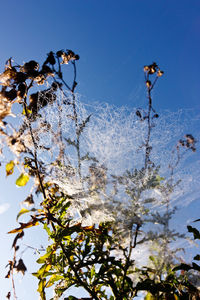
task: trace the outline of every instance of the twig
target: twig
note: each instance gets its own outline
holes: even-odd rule
[[[14,276],[13,272],[16,261],[16,249],[14,248],[13,262],[12,260],[10,263],[11,264],[10,271],[11,277],[12,287],[14,299],[17,300],[16,290],[15,289]]]
[[[75,274],[76,278],[82,287],[94,298],[91,299],[98,300],[99,300],[99,297],[95,294],[97,293],[93,291],[88,287],[88,283],[83,281],[80,277],[78,272],[75,267],[73,262],[71,261],[70,256],[65,249],[64,245],[61,242],[60,244],[61,248],[66,257],[71,268]]]

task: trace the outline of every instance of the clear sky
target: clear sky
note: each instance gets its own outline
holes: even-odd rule
[[[2,71],[6,60],[11,57],[19,63],[33,59],[42,62],[50,50],[55,51],[65,48],[71,49],[80,55],[80,60],[77,64],[78,76],[78,86],[77,91],[88,101],[105,101],[118,106],[125,105],[129,107],[145,105],[143,66],[156,61],[165,73],[156,88],[154,104],[158,109],[176,110],[182,108],[191,108],[200,113],[199,85],[200,55],[200,0],[165,1],[161,0],[78,0],[74,1],[62,0],[57,1],[19,0],[1,1],[0,14],[1,42],[0,55],[0,70]],[[1,167],[0,172],[0,206],[9,202],[10,208],[0,215],[1,228],[0,241],[2,254],[0,261],[3,269],[9,257],[10,246],[9,239],[5,233],[9,230],[11,223],[19,209],[19,204],[24,192],[14,187],[14,178],[5,180],[5,172]],[[20,292],[19,300],[26,300],[27,294],[26,286],[22,283]],[[7,290],[5,280],[1,280],[0,298],[3,299]],[[29,299],[34,300],[39,298],[31,290],[33,285],[26,283],[30,294]]]

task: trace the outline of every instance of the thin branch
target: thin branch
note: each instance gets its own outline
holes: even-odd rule
[[[16,250],[14,246],[14,250],[13,261],[10,262],[11,266],[10,264],[10,271],[11,277],[12,287],[14,299],[17,300],[16,290],[15,288],[14,277],[13,270],[14,272],[14,267],[16,263]]]
[[[77,280],[82,287],[94,298],[91,299],[98,300],[99,300],[99,298],[96,294],[96,292],[95,292],[89,288],[88,283],[83,281],[79,275],[78,271],[77,270],[74,265],[73,261],[71,261],[70,256],[65,249],[64,245],[61,242],[60,244],[61,248],[66,257],[70,267],[73,271],[75,275]]]
[[[43,184],[39,169],[38,161],[37,156],[37,144],[34,137],[32,128],[30,120],[28,114],[26,101],[24,101],[24,107],[25,113],[27,120],[29,129],[31,136],[32,141],[34,146],[34,161],[37,174],[40,185],[43,195],[44,199],[46,199],[46,194]]]

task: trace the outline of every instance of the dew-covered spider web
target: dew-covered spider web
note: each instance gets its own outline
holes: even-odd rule
[[[111,106],[107,103],[83,103],[79,95],[75,96],[75,106],[71,105],[74,100],[73,95],[57,91],[55,101],[38,110],[37,114],[31,121],[32,132],[37,145],[37,154],[41,167],[46,175],[46,179],[56,183],[62,191],[74,199],[68,214],[76,221],[82,221],[85,226],[104,221],[113,220],[124,228],[130,226],[132,218],[135,218],[135,209],[140,219],[144,214],[144,204],[146,199],[155,199],[146,206],[155,213],[164,211],[166,202],[161,191],[157,186],[146,189],[141,193],[137,203],[133,203],[133,199],[127,191],[130,182],[129,178],[119,185],[114,179],[125,176],[127,171],[131,174],[144,168],[145,154],[144,146],[147,136],[147,123],[138,119],[136,112],[137,108]],[[151,133],[150,144],[152,146],[151,159],[163,183],[169,179],[171,170],[169,166],[175,166],[173,172],[173,182],[178,183],[170,194],[169,201],[170,209],[175,206],[184,207],[197,200],[199,195],[200,161],[198,155],[200,119],[200,114],[193,110],[182,110],[176,112],[166,111],[159,112],[159,118],[155,119]],[[20,134],[14,127],[10,129],[11,134],[6,139],[13,153],[18,156],[25,149],[34,152],[34,147],[25,115],[22,122],[18,125],[21,129]],[[177,165],[177,143],[187,134],[192,134],[197,142],[195,152],[185,149],[181,150],[180,160]],[[79,158],[76,145],[78,128],[82,128],[79,137]],[[81,179],[78,173],[78,165],[80,165]],[[135,184],[134,189],[138,189]],[[75,116],[76,109],[77,120]],[[14,138],[16,142],[12,143]]]

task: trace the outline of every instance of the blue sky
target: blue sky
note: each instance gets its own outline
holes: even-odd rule
[[[158,88],[159,98],[159,107],[174,109],[182,107],[199,107],[198,86],[200,39],[200,4],[198,0],[186,1],[159,1],[133,0],[117,1],[105,0],[101,1],[91,0],[79,0],[72,3],[66,0],[57,2],[51,1],[27,1],[21,0],[20,3],[16,1],[4,2],[1,6],[0,20],[1,24],[1,63],[11,56],[19,62],[33,58],[41,61],[48,51],[66,48],[70,48],[79,53],[81,58],[78,67],[79,92],[90,99],[108,101],[118,105],[135,103],[143,82],[142,65],[156,61],[165,72],[165,76]]]
[[[27,1],[23,0],[17,1],[1,2],[0,19],[1,37],[0,60],[0,68],[2,72],[5,61],[10,57],[19,63],[33,59],[42,62],[50,50],[56,51],[65,48],[72,49],[80,55],[80,60],[77,64],[78,76],[78,91],[86,101],[102,101],[119,106],[125,105],[129,107],[142,106],[146,103],[144,88],[143,66],[156,61],[165,73],[159,82],[154,93],[154,106],[158,109],[176,110],[181,108],[194,109],[199,115],[200,109],[199,95],[200,13],[200,0],[167,1],[157,0],[150,1],[146,0],[78,0],[74,1],[62,0],[56,2],[51,0],[45,1]],[[1,237],[3,244],[1,264],[5,265],[9,257],[7,253],[10,249],[9,239],[5,234],[8,230],[19,208],[18,204],[22,199],[24,192],[14,187],[14,178],[5,180],[4,171],[1,167],[0,188],[1,186],[0,204],[10,203],[10,209],[0,216],[1,228]],[[6,287],[0,294],[0,299],[5,296]],[[25,300],[24,292],[21,288],[21,300]],[[31,299],[35,300],[37,297],[34,293]],[[66,80],[71,79],[66,72]],[[1,285],[7,284],[2,281]]]

